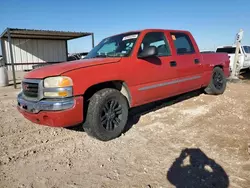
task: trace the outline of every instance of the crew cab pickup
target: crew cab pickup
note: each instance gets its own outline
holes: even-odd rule
[[[156,29],[145,29],[147,30],[129,32],[120,34],[103,39],[96,47],[92,49],[86,57],[82,60],[67,62],[56,65],[51,65],[36,69],[26,74],[22,84],[22,90],[17,96],[18,109],[24,117],[35,123],[49,126],[60,127],[67,127],[82,124],[83,129],[90,135],[100,140],[105,141],[113,139],[119,136],[124,130],[128,117],[128,109],[134,107],[194,90],[199,89],[204,89],[207,94],[221,94],[225,91],[226,85],[226,79],[229,75],[229,56],[225,53],[200,53],[197,45],[192,35],[187,31],[168,30]]]

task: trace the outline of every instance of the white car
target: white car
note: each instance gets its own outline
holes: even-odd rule
[[[250,46],[240,46],[239,57],[239,70],[250,68]],[[216,52],[218,53],[222,52],[224,53],[228,53],[228,54],[230,58],[230,68],[232,71],[234,60],[235,55],[236,47],[235,45],[232,46],[221,46],[217,48]]]

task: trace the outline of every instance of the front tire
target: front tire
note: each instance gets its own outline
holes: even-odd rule
[[[102,141],[107,141],[115,138],[121,135],[126,125],[128,117],[128,104],[127,100],[118,90],[114,89],[106,88],[108,89],[103,89],[97,92],[90,98],[89,102],[86,116],[86,120],[83,126],[84,131],[89,135]]]
[[[211,79],[209,85],[205,88],[205,92],[208,94],[215,95],[223,94],[226,88],[226,83],[227,83],[225,75],[223,71],[220,67],[215,67],[213,71]]]

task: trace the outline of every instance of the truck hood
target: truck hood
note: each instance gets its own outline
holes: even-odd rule
[[[63,73],[77,69],[83,68],[100,65],[114,63],[120,62],[121,58],[93,58],[91,59],[86,59],[74,61],[67,62],[61,63],[56,64],[52,65],[45,66],[34,70],[30,72],[25,75],[25,78],[39,79],[51,76],[55,76],[63,74]]]

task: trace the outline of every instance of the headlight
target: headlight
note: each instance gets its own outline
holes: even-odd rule
[[[44,80],[44,87],[47,88],[57,88],[68,87],[73,86],[73,83],[71,78],[63,76],[59,76],[57,77],[49,77]]]
[[[71,79],[71,78],[63,76],[59,76],[57,77],[49,77],[44,80],[44,85],[43,94],[45,98],[58,98],[69,97],[73,96],[73,88],[72,90],[73,83]]]

